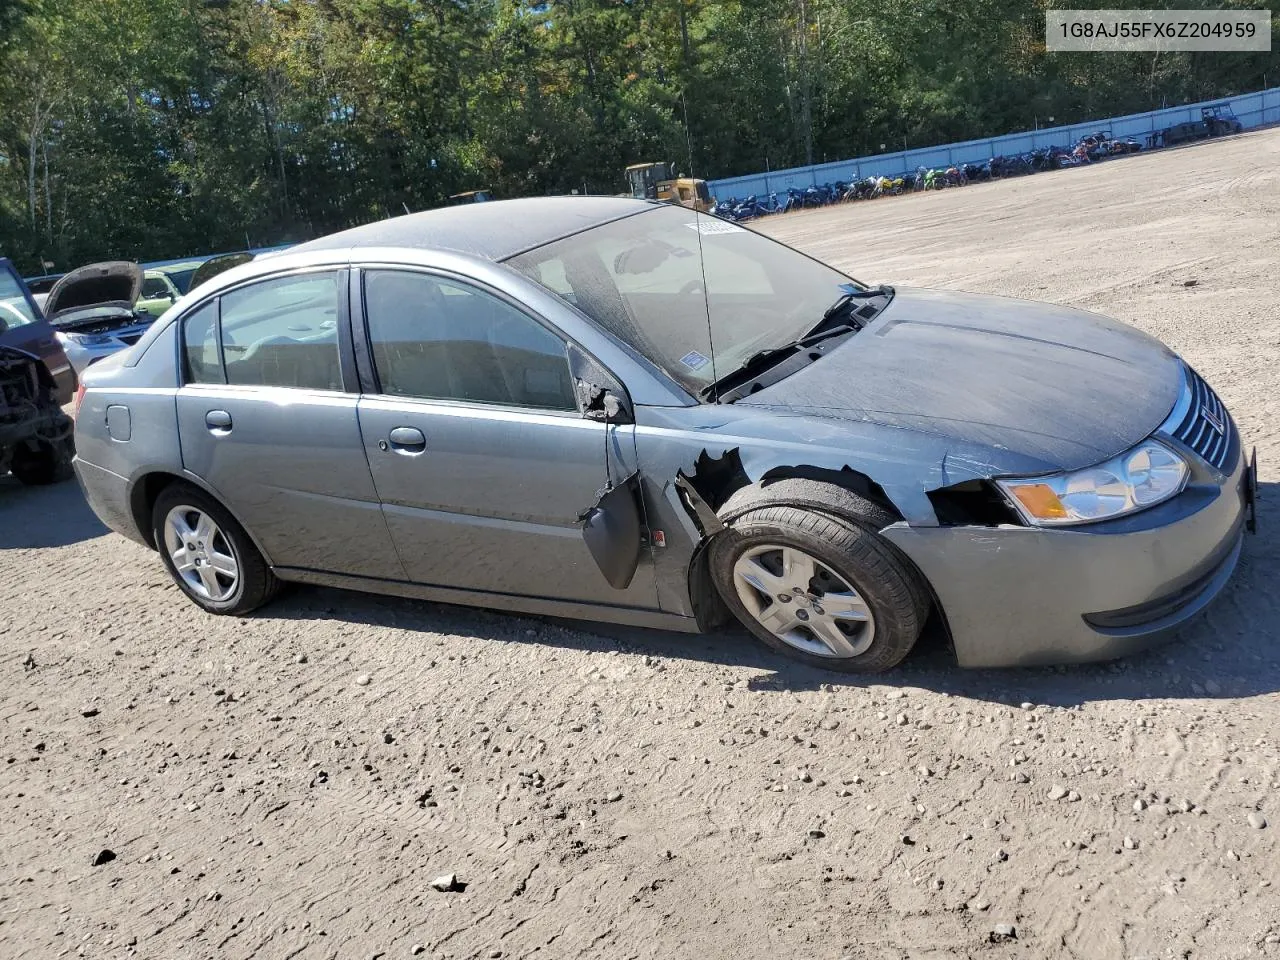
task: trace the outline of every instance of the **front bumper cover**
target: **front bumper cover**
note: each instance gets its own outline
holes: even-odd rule
[[[959,664],[968,667],[1002,667],[1096,661],[1121,657],[1150,645],[1203,610],[1225,586],[1238,560],[1255,480],[1254,468],[1240,454],[1229,477],[1198,469],[1183,493],[1150,510],[1113,521],[1072,528],[996,527],[911,527],[900,522],[882,532],[915,563],[931,584],[945,614]],[[1152,618],[1141,619],[1144,608]]]

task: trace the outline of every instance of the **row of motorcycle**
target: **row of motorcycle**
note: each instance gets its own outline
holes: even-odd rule
[[[1082,138],[1071,148],[1047,147],[1011,156],[997,156],[981,163],[958,164],[944,168],[918,168],[915,173],[891,177],[874,175],[849,181],[837,181],[800,188],[790,187],[783,193],[771,193],[766,196],[751,195],[741,200],[732,197],[714,204],[712,212],[722,218],[739,221],[796,210],[897,195],[911,192],[945,189],[980,182],[1090,164],[1108,157],[1141,151],[1141,144],[1133,138],[1115,140],[1103,132]]]

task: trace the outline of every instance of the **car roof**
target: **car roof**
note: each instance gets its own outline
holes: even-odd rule
[[[570,196],[516,199],[441,208],[392,218],[353,228],[293,247],[291,253],[370,247],[450,250],[498,262],[570,235],[641,212],[655,205],[651,201],[599,196]]]

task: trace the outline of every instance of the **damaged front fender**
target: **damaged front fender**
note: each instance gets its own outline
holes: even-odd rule
[[[935,489],[1003,473],[1034,472],[1045,467],[1037,461],[1004,451],[968,447],[952,439],[866,422],[782,415],[726,405],[706,405],[692,408],[637,407],[636,443],[649,526],[662,533],[667,548],[654,551],[660,605],[666,610],[694,616],[696,603],[691,600],[690,571],[700,548],[739,513],[780,496],[798,506],[850,513],[879,528],[899,521],[908,526],[937,527],[940,521],[930,494]]]

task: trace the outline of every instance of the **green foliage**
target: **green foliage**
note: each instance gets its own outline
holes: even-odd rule
[[[634,161],[673,160],[682,171],[713,178],[895,149],[1012,132],[1052,117],[1065,122],[1236,93],[1280,80],[1280,54],[1048,55],[1043,44],[1044,0],[697,0],[274,0],[0,0],[0,250],[34,271],[44,259],[63,269],[106,257],[158,258],[302,239],[363,221],[439,205],[452,193],[488,187],[499,196],[626,189],[621,170]]]

